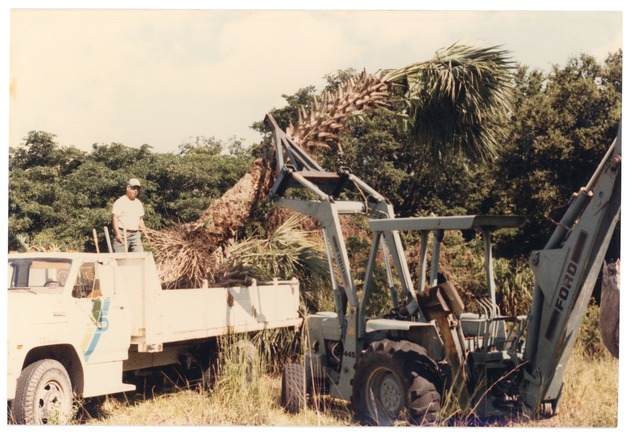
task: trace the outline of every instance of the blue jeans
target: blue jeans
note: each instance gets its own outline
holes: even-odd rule
[[[141,237],[141,231],[135,232],[127,232],[126,236],[127,240],[127,252],[144,252]],[[114,236],[113,242],[113,246],[114,252],[125,252],[124,237],[121,231],[121,237],[123,237],[123,243],[119,243]]]

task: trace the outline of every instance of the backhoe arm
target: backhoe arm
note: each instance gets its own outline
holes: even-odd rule
[[[548,407],[543,411],[555,413],[561,393],[563,373],[573,348],[605,254],[620,214],[621,194],[621,127],[619,133],[587,185],[574,195],[563,217],[543,250],[533,252],[530,258],[530,264],[535,277],[535,284],[532,307],[528,316],[528,330],[523,358],[526,363],[525,375],[520,388],[522,400],[530,414],[538,414],[543,404]]]

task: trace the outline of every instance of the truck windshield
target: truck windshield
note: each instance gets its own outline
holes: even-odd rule
[[[56,293],[62,291],[65,285],[71,265],[71,260],[67,259],[44,258],[20,258],[18,259],[8,259],[8,290],[30,290],[34,292]]]

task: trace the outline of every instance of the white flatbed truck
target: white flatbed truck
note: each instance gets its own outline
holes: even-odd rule
[[[39,424],[67,422],[71,415],[74,398],[87,398],[135,390],[135,385],[123,383],[123,373],[175,364],[184,358],[211,359],[205,352],[221,336],[280,328],[297,328],[302,321],[299,315],[299,285],[296,280],[259,283],[253,281],[250,286],[183,289],[162,289],[152,253],[49,253],[17,253],[8,255],[8,354],[7,399],[10,405],[10,418],[17,424]]]

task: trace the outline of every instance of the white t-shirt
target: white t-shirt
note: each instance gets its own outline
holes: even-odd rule
[[[139,229],[139,219],[144,216],[144,208],[142,202],[138,199],[131,200],[125,195],[123,195],[114,202],[112,213],[117,216],[121,225],[124,225],[124,229],[135,231]]]

